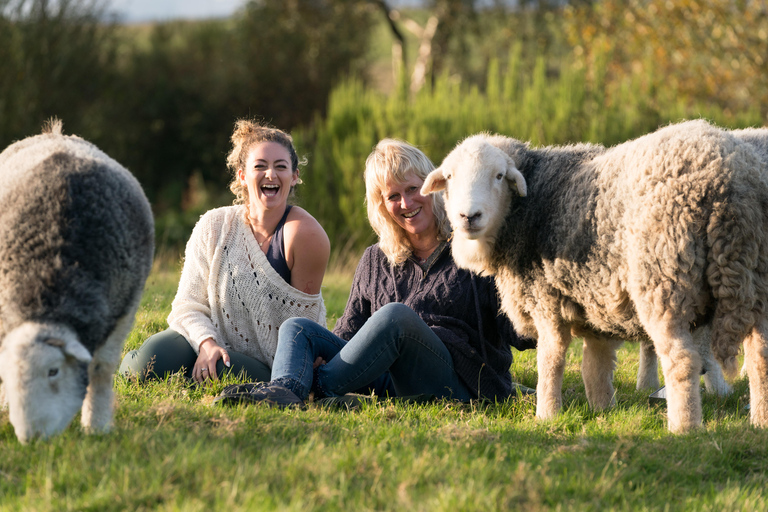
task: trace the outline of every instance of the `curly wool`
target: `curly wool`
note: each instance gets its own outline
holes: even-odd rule
[[[585,358],[600,367],[599,400],[587,394],[591,404],[606,405],[613,401],[610,380],[615,356],[607,345],[625,339],[652,339],[666,365],[665,374],[681,393],[670,398],[670,430],[683,430],[701,422],[697,382],[702,363],[689,333],[700,325],[711,325],[713,352],[730,370],[745,338],[765,345],[768,292],[768,186],[764,164],[753,146],[701,120],[670,126],[610,149],[588,144],[534,149],[521,142],[501,136],[477,135],[462,142],[435,172],[448,182],[453,172],[462,179],[446,191],[446,207],[456,230],[453,247],[457,264],[496,276],[503,308],[521,334],[539,339],[539,416],[548,417],[559,408],[564,356],[572,329],[589,334],[590,342],[585,337]],[[491,171],[523,182],[523,198],[500,192],[498,185],[473,185],[479,180],[487,180]],[[486,229],[478,240],[469,230],[473,222],[486,219],[498,229]],[[499,148],[509,161],[508,169],[492,167]],[[473,194],[499,193],[501,198],[487,207],[488,197],[473,199]],[[768,424],[768,414],[757,422]],[[424,188],[433,186],[429,176]]]
[[[54,122],[51,131],[13,144],[0,154],[0,293],[0,404],[5,402],[18,439],[23,443],[34,437],[48,437],[63,430],[82,406],[81,423],[87,432],[108,431],[112,422],[113,376],[125,339],[131,328],[152,263],[154,246],[154,226],[151,208],[137,180],[126,169],[91,144],[79,138],[61,134],[61,122]]]
[[[26,320],[43,320],[67,324],[74,328],[83,344],[92,353],[112,330],[143,290],[144,280],[150,271],[154,245],[154,231],[151,211],[139,184],[131,174],[92,144],[77,137],[51,133],[28,138],[9,146],[0,156],[0,249],[0,337]]]
[[[638,372],[638,389],[645,388],[658,388],[660,384],[658,380],[658,363],[655,351],[652,344],[643,341],[640,351],[640,368]],[[711,353],[709,340],[710,336],[708,327],[704,335],[707,341],[701,348],[703,352],[701,356],[705,358],[705,368],[707,372],[704,378],[707,390],[723,395],[729,394],[730,389],[722,376],[722,371],[718,363],[711,359]],[[729,131],[733,136],[752,145],[763,162],[762,169],[768,169],[768,128],[749,128]],[[735,369],[731,366],[729,369],[732,374]]]
[[[768,289],[768,220],[764,206],[768,201],[768,195],[756,154],[732,136],[699,120],[667,127],[645,137],[608,149],[589,145],[536,149],[520,146],[510,154],[525,177],[529,194],[512,204],[494,245],[489,267],[509,269],[517,275],[532,274],[518,292],[503,286],[507,305],[524,304],[529,296],[570,322],[592,326],[596,330],[624,339],[637,339],[647,336],[640,318],[661,318],[673,310],[681,326],[689,327],[713,317],[715,354],[724,362],[737,355],[746,332],[764,315]],[[513,307],[522,323],[531,328],[530,304]]]

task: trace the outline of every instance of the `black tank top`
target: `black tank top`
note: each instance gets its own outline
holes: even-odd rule
[[[267,251],[266,254],[267,259],[276,272],[290,285],[291,283],[291,271],[287,264],[285,253],[283,230],[287,218],[292,206],[287,204],[285,212],[278,224]]]

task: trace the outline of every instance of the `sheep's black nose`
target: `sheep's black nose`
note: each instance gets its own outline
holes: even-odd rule
[[[472,214],[460,214],[461,217],[467,222],[468,226],[471,226],[472,224],[480,219],[482,214],[479,212]]]

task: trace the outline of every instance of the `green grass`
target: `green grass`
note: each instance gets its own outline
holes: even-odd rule
[[[114,429],[107,435],[85,436],[75,421],[60,437],[23,446],[16,441],[6,410],[0,413],[0,511],[105,510],[356,510],[591,510],[767,510],[768,430],[752,429],[743,410],[748,394],[746,381],[736,381],[733,395],[725,399],[704,395],[704,428],[681,437],[667,433],[664,407],[648,406],[647,393],[634,391],[638,349],[630,344],[621,349],[616,373],[617,407],[599,414],[588,409],[580,373],[581,345],[575,342],[570,350],[563,389],[564,411],[553,421],[536,421],[533,399],[512,400],[505,403],[460,405],[449,401],[417,405],[387,401],[366,405],[360,411],[328,410],[311,403],[306,410],[276,410],[259,406],[220,408],[210,404],[225,382],[205,387],[190,386],[177,377],[143,386],[120,377],[116,381],[117,402]],[[178,277],[178,266],[157,266],[150,279],[127,349],[164,327]],[[352,275],[341,271],[330,272],[324,290],[328,303],[329,325],[341,312]],[[536,380],[535,350],[517,354],[511,371],[515,380],[532,387]]]

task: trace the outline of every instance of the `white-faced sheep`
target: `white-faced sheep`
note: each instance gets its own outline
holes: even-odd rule
[[[658,369],[658,358],[650,340],[641,340],[639,354],[639,363],[637,383],[637,389],[645,389],[650,388],[655,389],[659,388]],[[710,344],[703,340],[698,344],[701,348],[705,371],[704,380],[707,391],[720,395],[728,395],[731,390],[723,375],[722,370],[712,354]],[[753,145],[759,155],[763,160],[763,168],[768,170],[768,128],[747,128],[729,132],[740,139]],[[706,327],[696,331],[693,335],[706,337],[710,335],[708,327]]]
[[[137,180],[127,170],[90,143],[77,137],[61,135],[61,122],[54,122],[46,133],[19,141],[0,153],[0,347],[0,377],[10,420],[21,443],[35,437],[48,437],[65,429],[82,405],[81,423],[87,432],[108,431],[112,421],[113,377],[125,338],[130,330],[153,258],[154,228],[150,206]]]
[[[452,248],[457,265],[496,277],[503,308],[522,335],[538,338],[537,417],[550,418],[559,411],[566,352],[573,334],[585,337],[582,370],[589,404],[601,409],[614,403],[612,379],[616,348],[622,340],[651,339],[661,360],[667,388],[668,426],[672,432],[686,431],[701,424],[699,385],[702,361],[692,330],[709,325],[714,355],[735,373],[735,358],[744,342],[751,396],[751,419],[754,425],[768,426],[768,219],[768,188],[762,163],[752,146],[700,120],[670,126],[610,149],[588,144],[534,149],[517,140],[500,136],[476,135],[461,142],[426,180],[421,193],[445,191],[446,209],[455,229]]]

